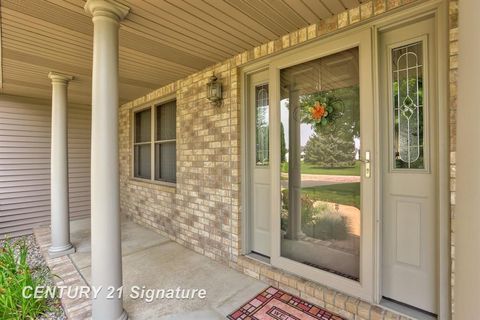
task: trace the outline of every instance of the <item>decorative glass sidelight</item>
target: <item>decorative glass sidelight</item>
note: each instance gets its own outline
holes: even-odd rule
[[[256,134],[256,166],[264,166],[268,165],[269,161],[269,97],[268,84],[264,84],[255,87],[255,112]]]
[[[392,49],[392,93],[394,113],[394,139],[393,143],[394,151],[394,168],[419,169],[425,169],[424,150],[424,102],[423,96],[424,92],[423,81],[423,52],[422,41]]]
[[[361,215],[360,139],[359,57],[358,47],[280,70],[280,82],[281,145],[285,147],[281,151],[281,256],[300,263],[358,281],[360,272]]]

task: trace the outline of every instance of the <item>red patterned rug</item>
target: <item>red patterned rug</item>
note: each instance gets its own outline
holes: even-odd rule
[[[229,320],[344,320],[343,318],[324,309],[316,306],[306,301],[281,290],[271,287],[264,291],[238,309],[227,317]]]

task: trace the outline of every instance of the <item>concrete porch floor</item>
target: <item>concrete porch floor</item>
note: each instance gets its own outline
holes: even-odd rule
[[[125,295],[124,300],[124,307],[131,319],[153,319],[184,320],[193,319],[204,320],[224,319],[230,313],[268,286],[264,283],[249,277],[184,247],[148,229],[126,219],[122,219],[122,247],[124,287],[127,293],[132,286],[145,286],[149,289],[174,289],[178,287],[186,289],[206,289],[207,295],[205,299],[182,300],[166,299],[154,300],[151,304],[139,299],[133,299]],[[78,251],[69,256],[88,284],[91,277],[90,256],[90,219],[71,221],[71,240]]]

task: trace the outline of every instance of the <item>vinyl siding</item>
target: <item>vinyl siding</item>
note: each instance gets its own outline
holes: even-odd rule
[[[50,101],[1,95],[0,100],[0,235],[16,236],[31,233],[31,228],[36,225],[49,223],[50,219],[50,144],[51,108]],[[69,105],[68,112],[69,188],[70,214],[71,218],[87,217],[90,213],[90,138],[91,110],[89,106],[83,105]]]

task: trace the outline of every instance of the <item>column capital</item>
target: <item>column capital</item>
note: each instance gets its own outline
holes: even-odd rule
[[[49,78],[52,80],[52,83],[61,83],[66,84],[70,81],[74,79],[74,77],[73,76],[60,73],[51,71],[53,72],[49,72],[48,77]]]
[[[122,4],[121,4],[114,0],[87,0],[87,1],[84,7],[85,11],[94,17],[99,16],[105,16],[114,18],[118,21],[122,20],[129,14],[130,8]]]

